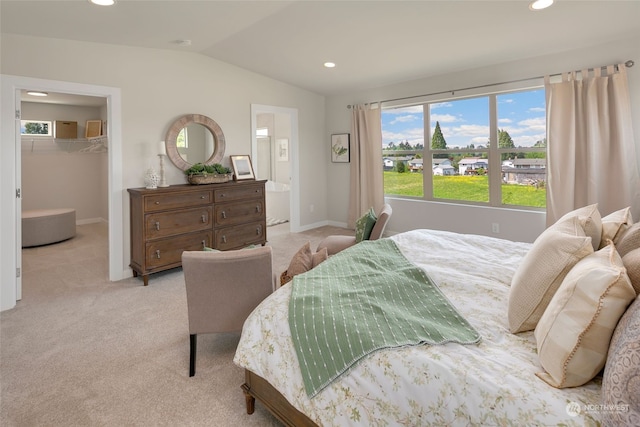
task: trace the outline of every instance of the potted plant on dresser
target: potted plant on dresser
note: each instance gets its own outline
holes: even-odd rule
[[[197,185],[200,184],[223,183],[231,180],[233,175],[230,169],[218,163],[207,165],[200,163],[196,163],[185,171],[189,183]]]

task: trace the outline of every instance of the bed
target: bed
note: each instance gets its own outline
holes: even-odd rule
[[[289,310],[293,289],[301,275],[280,288],[255,309],[245,323],[233,362],[246,370],[244,389],[248,414],[253,413],[256,398],[285,424],[293,426],[464,425],[560,425],[573,426],[600,425],[602,412],[594,409],[601,404],[602,374],[578,387],[555,388],[535,375],[544,370],[540,364],[534,331],[515,333],[510,332],[506,311],[512,278],[522,260],[532,248],[532,244],[511,241],[476,235],[466,235],[434,230],[414,230],[383,239],[391,241],[408,261],[425,272],[455,309],[480,334],[479,342],[406,345],[376,350],[356,361],[315,393],[310,393],[302,372],[289,321]],[[350,249],[329,258],[326,265],[348,262]]]

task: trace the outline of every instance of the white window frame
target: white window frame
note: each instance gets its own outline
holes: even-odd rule
[[[502,181],[501,154],[507,152],[513,152],[513,148],[498,148],[498,120],[497,97],[504,94],[544,89],[544,82],[540,79],[532,79],[527,81],[507,83],[498,85],[491,85],[493,90],[487,91],[487,86],[448,92],[452,96],[446,96],[442,93],[409,98],[414,102],[408,102],[408,99],[382,102],[381,109],[390,109],[420,105],[423,107],[424,144],[423,153],[423,159],[432,159],[434,153],[444,153],[467,152],[468,149],[453,148],[442,150],[435,150],[431,148],[430,104],[474,98],[488,97],[489,101],[489,148],[474,149],[480,153],[486,152],[489,160],[489,202],[480,202],[467,200],[434,198],[433,193],[433,173],[426,173],[428,169],[423,169],[423,197],[416,197],[385,193],[385,196],[402,199],[415,200],[423,200],[433,202],[443,202],[455,204],[485,206],[496,208],[524,210],[546,211],[546,207],[540,207],[504,204],[502,202]],[[541,152],[540,148],[530,147],[518,147],[517,152]]]
[[[53,136],[53,122],[45,120],[21,120],[21,124],[20,128],[21,136],[26,137],[36,137],[34,138],[43,137],[49,137],[49,138]],[[26,123],[38,123],[47,125],[48,133],[46,134],[37,134],[23,133],[21,129],[26,128]]]

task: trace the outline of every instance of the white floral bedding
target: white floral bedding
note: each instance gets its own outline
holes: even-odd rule
[[[487,237],[429,230],[415,230],[391,237],[410,261],[423,268],[464,317],[478,330],[482,338],[478,345],[449,344],[432,346],[418,346],[379,351],[368,357],[313,398],[307,398],[290,333],[287,312],[291,289],[291,282],[278,290],[261,304],[246,321],[234,360],[238,366],[248,369],[267,380],[295,407],[321,426],[404,426],[533,425],[542,426],[557,425],[580,426],[598,424],[598,413],[589,409],[600,402],[600,380],[596,379],[582,387],[567,389],[554,389],[534,375],[540,371],[533,332],[510,334],[507,323],[507,305],[510,280],[519,262],[531,245]]]

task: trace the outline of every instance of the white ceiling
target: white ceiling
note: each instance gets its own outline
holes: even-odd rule
[[[404,81],[586,47],[619,39],[637,36],[640,41],[640,1],[589,1],[559,0],[549,9],[535,12],[528,9],[529,0],[475,1],[357,1],[218,1],[118,0],[114,7],[95,6],[86,0],[55,1],[0,0],[1,32],[73,40],[196,52],[317,93],[327,95],[361,90]],[[327,61],[338,63],[335,69],[325,69],[322,64]],[[177,40],[191,40],[190,46],[178,45]]]

